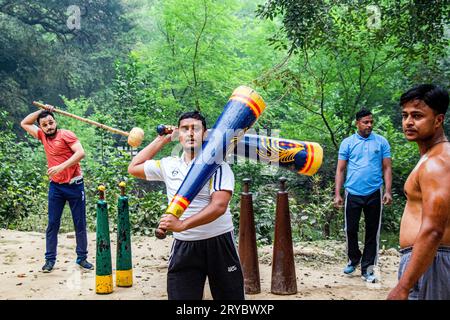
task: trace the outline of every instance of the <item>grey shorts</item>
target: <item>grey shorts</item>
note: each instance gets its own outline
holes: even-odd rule
[[[410,291],[408,299],[411,300],[450,300],[450,247],[439,247],[433,262]],[[408,264],[412,253],[412,247],[408,247],[400,250],[401,256],[399,267],[398,278],[400,279]]]

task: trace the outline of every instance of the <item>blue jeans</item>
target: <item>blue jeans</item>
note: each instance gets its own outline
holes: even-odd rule
[[[46,232],[46,248],[45,259],[50,261],[55,262],[57,253],[57,238],[60,226],[61,218],[66,201],[68,201],[70,206],[73,221],[75,229],[76,239],[76,246],[77,260],[83,260],[87,258],[87,244],[85,195],[84,188],[84,184],[82,181],[74,184],[61,184],[50,182],[50,185],[48,195],[48,224]]]

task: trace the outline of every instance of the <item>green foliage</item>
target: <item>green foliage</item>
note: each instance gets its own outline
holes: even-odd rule
[[[279,54],[271,50],[265,40],[266,34],[275,29],[272,22],[256,20],[252,11],[256,6],[257,1],[249,1],[245,5],[235,0],[219,1],[171,0],[169,1],[156,1],[146,14],[154,19],[153,30],[153,40],[147,45],[141,45],[133,54],[144,64],[152,68],[156,82],[156,103],[160,112],[156,117],[174,121],[183,112],[197,109],[206,115],[207,123],[212,126],[232,92],[238,85],[252,85],[252,80],[261,74],[266,65],[274,64]]]
[[[285,94],[286,98],[274,107],[273,113],[281,128],[292,125],[289,120],[297,115],[299,128],[297,132],[305,136],[314,134],[318,141],[337,150],[340,141],[352,132],[354,115],[362,106],[372,107],[381,105],[395,120],[396,107],[392,108],[401,92],[415,82],[440,82],[445,86],[448,82],[448,78],[442,77],[448,70],[442,62],[448,53],[449,38],[444,33],[448,17],[449,7],[438,1],[432,6],[406,0],[395,3],[388,1],[361,1],[357,3],[353,1],[344,1],[335,2],[325,0],[316,2],[304,1],[269,1],[258,9],[259,15],[271,19],[282,15],[283,27],[279,30],[284,32],[291,43],[290,60],[265,78],[260,79],[260,86],[281,85],[281,89]],[[381,10],[381,20],[374,24],[369,18],[380,13],[373,13],[374,9]],[[283,37],[272,43],[284,42]],[[426,35],[422,30],[429,30]],[[417,27],[411,29],[412,24]]]
[[[334,208],[333,203],[334,185],[331,181],[324,185],[321,175],[317,174],[311,177],[312,188],[308,200],[298,204],[291,204],[293,232],[294,237],[301,241],[308,241],[324,239],[340,239],[343,223],[343,213]]]
[[[283,28],[285,35],[291,43],[293,49],[312,49],[326,47],[330,48],[341,47],[343,43],[351,47],[365,47],[368,40],[375,48],[390,43],[395,51],[407,49],[411,54],[416,54],[418,49],[422,52],[429,50],[443,51],[449,43],[444,36],[445,28],[449,21],[450,8],[446,2],[438,0],[424,2],[409,0],[394,1],[382,0],[377,1],[369,0],[358,1],[348,0],[333,1],[327,0],[308,1],[290,0],[271,0],[258,7],[258,15],[271,20],[278,16],[282,16]],[[280,36],[272,38],[272,42],[280,42]],[[363,37],[362,30],[367,31]]]
[[[383,206],[383,213],[382,220],[383,230],[391,233],[398,234],[400,227],[400,217],[402,216],[404,208],[406,203],[406,199],[403,193],[399,194],[397,192],[393,192],[393,201],[391,205],[387,206]]]
[[[143,190],[139,196],[139,198],[135,197],[134,201],[130,202],[130,221],[132,228],[132,232],[135,234],[142,235],[153,236],[153,232],[158,223],[162,213],[164,212],[167,207],[167,197],[163,190],[157,190],[147,191]]]
[[[51,0],[24,1],[0,0],[0,79],[0,104],[10,112],[10,118],[24,116],[26,112],[35,108],[30,106],[32,100],[41,100],[58,106],[62,101],[58,96],[63,95],[71,99],[81,95],[90,96],[107,86],[114,75],[113,60],[126,56],[129,46],[134,39],[126,33],[132,26],[131,21],[124,16],[125,7],[122,1],[118,0],[81,1],[75,2],[68,0],[59,1]],[[15,123],[15,130],[22,133]]]
[[[12,132],[12,123],[7,120],[8,114],[4,111],[0,111],[0,120],[2,133],[0,136],[0,169],[0,179],[2,182],[2,188],[0,188],[0,227],[14,227],[17,220],[27,216],[33,213],[43,211],[46,204],[46,196],[45,192],[47,181],[42,175],[45,167],[45,161],[42,155],[33,153],[27,143],[18,141],[18,137]],[[20,155],[28,155],[22,159]]]

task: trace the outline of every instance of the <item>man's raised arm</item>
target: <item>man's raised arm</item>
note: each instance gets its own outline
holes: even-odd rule
[[[21,122],[21,127],[25,130],[36,139],[38,136],[38,128],[35,124],[39,115],[41,111],[42,110],[38,110],[38,111],[32,113],[25,117]]]
[[[164,145],[170,142],[172,134],[170,134],[163,136],[158,136],[148,145],[135,156],[130,163],[128,167],[128,173],[134,176],[142,179],[146,178],[144,170],[144,165],[145,161],[150,160],[162,149]]]

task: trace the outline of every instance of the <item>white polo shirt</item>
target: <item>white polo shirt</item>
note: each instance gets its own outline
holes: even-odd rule
[[[144,170],[147,180],[156,181],[165,181],[168,205],[181,185],[193,162],[185,163],[183,155],[180,157],[166,157],[160,160],[147,160],[144,164]],[[180,218],[181,221],[199,212],[210,203],[212,193],[221,190],[225,190],[234,191],[234,175],[229,165],[224,161],[215,173],[200,191]],[[201,240],[211,238],[234,230],[231,213],[228,206],[225,213],[212,222],[181,232],[173,232],[174,238],[179,240],[188,241]]]

